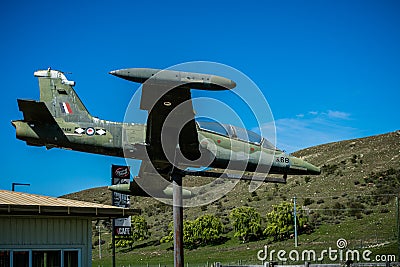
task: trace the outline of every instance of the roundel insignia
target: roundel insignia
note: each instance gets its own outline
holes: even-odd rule
[[[95,133],[95,129],[91,127],[88,127],[86,130],[86,134],[90,136],[94,135]]]

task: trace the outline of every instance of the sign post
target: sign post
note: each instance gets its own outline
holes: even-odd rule
[[[127,218],[117,218],[112,220],[112,266],[115,267],[115,235],[122,236],[131,236],[131,217]],[[112,165],[111,172],[111,185],[124,184],[130,184],[130,171],[129,166]],[[116,192],[112,192],[112,205],[117,207],[130,208],[130,200],[129,196],[121,193]]]

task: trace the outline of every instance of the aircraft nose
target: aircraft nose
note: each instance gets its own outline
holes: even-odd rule
[[[321,174],[321,172],[320,168],[302,159],[295,157],[292,156],[290,159],[291,159],[291,164],[290,168],[293,173],[298,174],[313,175],[317,175]]]
[[[306,163],[307,172],[311,175],[317,175],[321,174],[321,170],[320,168],[313,165],[314,164]]]

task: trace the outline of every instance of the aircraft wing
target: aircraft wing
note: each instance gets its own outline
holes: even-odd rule
[[[140,104],[140,108],[149,112],[147,121],[146,146],[148,156],[153,165],[161,175],[166,174],[172,170],[171,167],[179,162],[179,169],[184,170],[180,166],[189,166],[201,156],[191,97],[190,89],[209,90],[225,90],[232,89],[237,85],[234,81],[220,76],[171,70],[166,70],[143,68],[129,68],[111,71],[110,74],[134,82],[142,83],[142,95]]]
[[[142,88],[141,109],[148,110],[149,112],[147,123],[146,143],[148,144],[147,149],[148,154],[155,168],[159,170],[167,169],[171,166],[164,162],[185,162],[184,158],[191,160],[197,159],[200,155],[198,139],[191,96],[190,88],[179,85],[170,89],[170,85],[166,84],[150,84],[145,83]]]

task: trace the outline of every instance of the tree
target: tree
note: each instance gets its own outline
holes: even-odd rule
[[[170,229],[169,233],[165,236],[164,236],[160,239],[160,243],[168,243],[173,241],[173,228],[174,230],[173,222],[170,222],[168,226],[169,230]],[[184,229],[185,227],[185,225],[186,219],[183,223]]]
[[[243,243],[247,242],[251,240],[255,240],[259,239],[262,235],[261,218],[260,214],[252,207],[237,207],[239,208],[234,208],[231,212],[229,216],[232,221],[233,226],[235,231],[234,236],[240,238]]]
[[[224,230],[224,227],[220,219],[213,215],[212,215],[207,214],[197,218],[194,222],[193,229],[193,233],[195,237],[197,242],[198,242],[202,245],[212,244],[219,240]]]
[[[151,235],[151,233],[149,232],[147,223],[144,217],[143,216],[135,215],[131,217],[132,236],[132,240],[136,242],[137,241],[142,241],[148,239]]]
[[[303,204],[303,206],[307,206],[313,204],[314,202],[314,200],[310,198],[305,198]]]
[[[144,217],[139,215],[133,215],[135,216],[131,216],[131,236],[128,237],[123,239],[117,240],[116,241],[116,247],[128,247],[132,248],[133,244],[138,241],[142,241],[147,239],[150,237],[151,233],[149,232],[147,223]]]
[[[197,247],[214,243],[220,239],[224,229],[224,227],[220,219],[214,215],[210,215],[206,214],[192,221],[186,219],[183,223],[183,241],[186,248],[192,249]],[[168,235],[163,237],[160,241],[162,243],[173,242],[173,225],[172,221],[169,225],[170,231]]]
[[[294,205],[290,202],[283,202],[278,205],[274,206],[272,211],[266,214],[267,225],[264,231],[264,235],[268,238],[273,241],[283,240],[289,238],[294,232],[294,218],[293,211]],[[298,228],[299,235],[309,229],[308,218],[303,215],[301,208],[298,208],[296,221]]]

